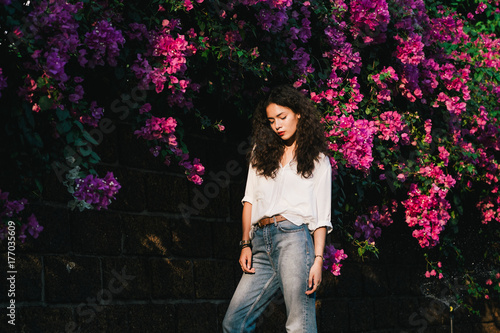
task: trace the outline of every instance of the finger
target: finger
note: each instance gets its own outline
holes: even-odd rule
[[[308,287],[310,290],[313,286],[314,282],[314,276],[312,272],[309,275],[308,283]]]
[[[313,278],[313,284],[309,286],[309,290],[306,291],[306,294],[309,295],[314,293],[315,292],[316,292],[320,285],[320,282],[316,282]]]
[[[251,262],[251,257],[248,258],[240,259],[240,265],[243,272],[248,273],[255,273],[255,269],[252,267]]]
[[[247,273],[254,273],[255,271],[255,270],[252,266],[252,257],[250,256],[247,261],[247,265],[246,267]]]
[[[310,289],[305,292],[307,294],[305,295],[310,295],[314,293],[316,291],[317,287],[317,285],[313,284],[312,287],[312,289]]]

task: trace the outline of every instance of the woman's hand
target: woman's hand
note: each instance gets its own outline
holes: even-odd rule
[[[242,269],[244,273],[251,273],[251,274],[255,273],[255,268],[252,267],[252,251],[250,247],[246,247],[241,250],[241,252],[239,262]]]
[[[316,291],[320,284],[322,280],[322,258],[318,257],[316,257],[312,267],[311,267],[309,275],[308,284],[309,289],[305,292],[308,296],[312,294]]]

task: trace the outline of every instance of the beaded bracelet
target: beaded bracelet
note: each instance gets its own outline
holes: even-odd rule
[[[321,255],[315,255],[315,259],[316,257],[320,257],[324,262],[324,257]]]

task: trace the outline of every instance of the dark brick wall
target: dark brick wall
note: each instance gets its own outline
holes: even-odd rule
[[[16,327],[8,325],[5,315],[8,299],[5,291],[0,294],[0,305],[3,309],[0,332],[157,332],[180,333],[221,332],[220,325],[229,301],[241,275],[238,263],[240,231],[241,200],[246,172],[243,150],[247,145],[246,132],[187,137],[193,156],[200,157],[208,169],[204,185],[196,186],[189,183],[179,169],[165,167],[148,153],[145,143],[134,138],[129,124],[120,124],[97,149],[104,160],[98,170],[111,170],[124,186],[108,211],[69,211],[65,204],[70,198],[64,187],[53,174],[46,179],[43,200],[33,204],[39,220],[45,228],[39,239],[30,241],[16,248]],[[349,256],[339,277],[326,273],[316,302],[319,332],[450,332],[450,313],[448,307],[422,294],[421,287],[427,281],[421,277],[425,266],[406,227],[399,220],[394,225],[384,230],[380,243],[380,259],[360,259],[351,245],[341,243],[338,237],[330,234],[330,240],[346,250]],[[500,332],[500,310],[490,302],[483,304],[483,317],[471,316],[460,307],[454,314],[454,332]],[[284,332],[285,308],[282,299],[278,298],[270,306],[259,321],[257,332]],[[2,292],[8,288],[4,268],[0,284]],[[1,267],[7,267],[4,247],[1,257]]]

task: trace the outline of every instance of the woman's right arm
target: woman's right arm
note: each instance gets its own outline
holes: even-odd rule
[[[252,204],[245,201],[243,206],[242,219],[242,240],[250,240],[251,218]],[[255,273],[255,268],[252,267],[252,251],[251,247],[246,247],[241,250],[239,262],[242,269],[244,273]]]

